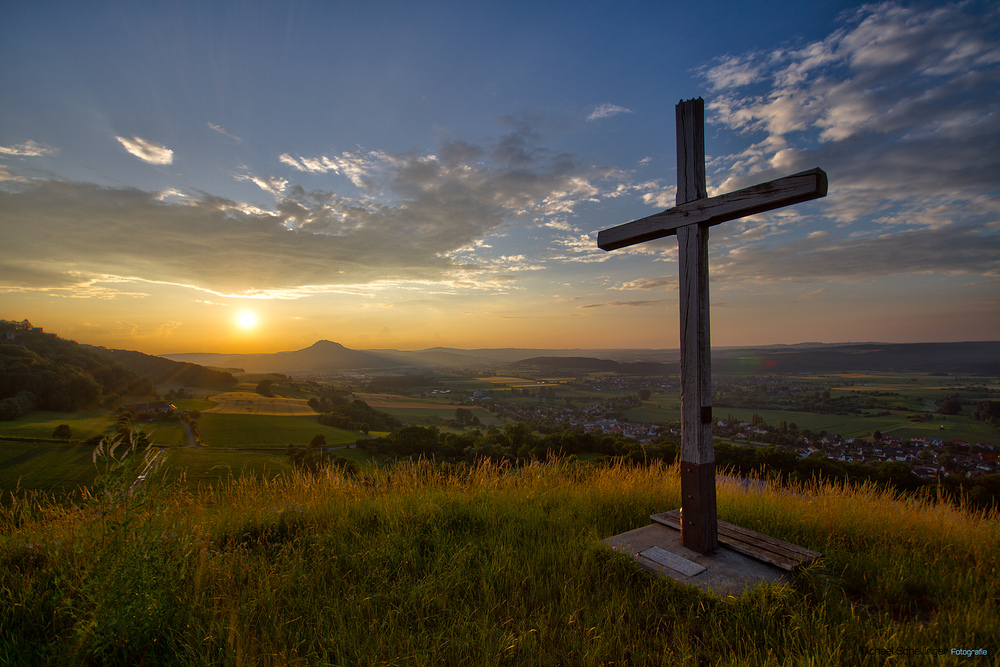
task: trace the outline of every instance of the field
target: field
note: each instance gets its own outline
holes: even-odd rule
[[[73,431],[72,440],[83,441],[97,435],[103,435],[115,422],[115,418],[109,412],[102,410],[70,413],[35,411],[11,421],[0,421],[0,436],[11,438],[51,439],[55,428],[62,424],[70,425]]]
[[[316,434],[324,435],[329,446],[352,444],[360,437],[357,433],[318,424],[315,413],[310,416],[287,416],[213,413],[205,412],[198,421],[205,445],[212,448],[252,449],[257,448],[283,448],[290,443],[300,446],[307,445]]]
[[[453,404],[454,398],[431,399],[425,398],[414,398],[396,395],[358,393],[357,398],[364,401],[372,408],[385,412],[405,422],[422,422],[424,418],[436,418],[446,421],[454,418],[456,409],[461,406]],[[503,424],[494,415],[484,408],[472,406],[465,406],[475,416],[479,418],[482,425],[486,426]]]
[[[960,388],[969,385],[979,385],[997,389],[1000,385],[992,378],[955,378],[916,374],[878,373],[843,373],[845,374],[788,376],[781,379],[791,385],[814,384],[818,391],[828,387],[832,396],[863,392],[891,392],[898,395],[882,395],[874,397],[893,406],[891,415],[874,416],[874,409],[858,414],[846,414],[742,408],[715,406],[713,410],[714,419],[725,419],[729,416],[748,423],[755,413],[773,427],[783,420],[816,433],[823,431],[847,437],[867,437],[875,431],[889,432],[905,438],[918,436],[972,442],[997,442],[1000,438],[996,429],[971,417],[972,407],[964,404],[960,415],[935,415],[931,421],[920,423],[909,421],[908,415],[923,411],[935,412],[939,401],[945,396],[956,392],[962,394]],[[653,422],[680,421],[680,392],[656,394],[639,406],[625,411],[624,416],[633,421]],[[843,382],[852,382],[853,386],[831,386]],[[974,405],[979,398],[963,398]],[[991,400],[1000,400],[994,392]]]
[[[660,466],[593,466],[555,461],[519,469],[487,464],[451,475],[419,463],[373,471],[369,489],[337,475],[244,478],[197,493],[153,483],[125,509],[110,502],[98,513],[33,500],[0,508],[0,662],[6,665],[52,664],[513,665],[755,665],[964,664],[946,653],[952,647],[989,650],[988,664],[999,648],[1000,516],[971,513],[925,499],[904,499],[871,487],[808,486],[746,494],[727,484],[719,487],[719,518],[822,552],[825,557],[784,585],[762,585],[739,597],[721,597],[646,574],[635,562],[601,545],[599,540],[648,523],[648,514],[677,506],[680,498],[678,468]],[[873,656],[871,651],[946,651],[944,657]]]
[[[304,399],[279,397],[266,397],[254,392],[244,391],[235,391],[222,393],[210,396],[208,400],[216,405],[201,411],[204,413],[221,414],[272,415],[298,416],[316,414]]]
[[[0,504],[9,502],[11,493],[18,489],[27,490],[36,490],[59,495],[75,492],[79,487],[91,485],[98,472],[91,458],[95,447],[84,445],[57,445],[0,441],[0,495],[4,496]]]

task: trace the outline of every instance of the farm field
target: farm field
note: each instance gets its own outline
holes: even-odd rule
[[[361,436],[357,433],[319,424],[314,412],[312,416],[287,416],[215,413],[203,413],[198,422],[203,440],[206,446],[214,448],[283,448],[290,443],[305,447],[316,434],[324,434],[328,445],[352,444]]]
[[[214,403],[213,407],[201,410],[203,413],[253,415],[285,415],[289,416],[316,415],[315,411],[308,405],[306,400],[298,398],[266,397],[252,391],[235,391],[211,395],[208,400]]]
[[[380,394],[365,394],[357,393],[357,398],[363,401],[373,408],[389,414],[407,422],[419,422],[425,417],[435,417],[445,420],[454,418],[456,409],[463,406],[454,405],[451,399],[442,399],[450,402],[437,402],[433,399]],[[478,417],[483,426],[498,425],[504,423],[486,409],[479,407],[467,406],[474,416]]]
[[[115,419],[109,412],[102,410],[94,410],[85,412],[69,413],[42,411],[35,411],[11,421],[0,421],[0,436],[11,438],[32,438],[51,439],[55,428],[63,423],[69,425],[73,431],[72,440],[78,441],[86,440],[96,435],[102,435],[115,423]]]
[[[176,421],[154,421],[152,422],[140,422],[135,424],[135,428],[147,434],[153,444],[163,447],[183,447],[190,446],[190,442],[186,430],[182,424]]]
[[[97,474],[97,470],[92,460],[93,446],[80,444],[72,445],[54,445],[2,441],[0,445],[0,496],[0,502],[5,503],[10,500],[10,493],[19,488],[23,490],[37,490],[53,494],[61,495],[75,491],[80,487],[92,484]]]
[[[164,464],[168,480],[176,480],[182,476],[188,488],[195,488],[209,484],[214,485],[249,475],[257,479],[271,479],[278,475],[287,473],[292,470],[290,459],[282,452],[235,451],[207,449],[200,448],[177,449],[169,451]]]

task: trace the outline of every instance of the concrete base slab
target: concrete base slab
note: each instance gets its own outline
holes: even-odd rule
[[[603,540],[602,543],[620,552],[636,558],[640,565],[654,573],[668,576],[680,582],[693,585],[720,595],[739,595],[761,583],[791,583],[789,572],[731,550],[723,546],[708,554],[700,554],[684,547],[682,543],[680,531],[670,527],[655,523]],[[661,550],[668,552],[674,557],[663,557]],[[700,571],[697,565],[706,568]]]

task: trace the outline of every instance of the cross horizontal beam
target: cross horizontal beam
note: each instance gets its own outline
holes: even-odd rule
[[[682,204],[657,214],[601,231],[598,236],[598,247],[607,251],[613,250],[675,234],[678,228],[694,224],[715,225],[739,218],[822,197],[827,194],[828,182],[826,174],[822,169],[818,168],[710,198],[699,199]]]

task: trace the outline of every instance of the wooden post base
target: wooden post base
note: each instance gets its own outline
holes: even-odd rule
[[[695,464],[681,461],[681,480],[682,506],[684,522],[681,530],[684,547],[701,554],[709,553],[718,548],[715,472],[715,462]]]

